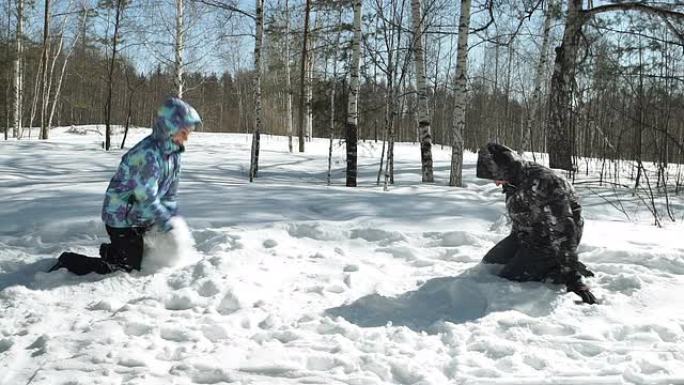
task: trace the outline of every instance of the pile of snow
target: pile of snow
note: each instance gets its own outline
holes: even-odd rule
[[[610,187],[578,185],[587,220],[579,256],[597,275],[586,281],[603,304],[596,306],[576,305],[577,297],[558,286],[504,281],[491,273],[498,267],[478,264],[483,254],[510,231],[500,188],[474,176],[475,154],[466,153],[464,169],[465,188],[448,188],[450,149],[434,146],[435,184],[420,184],[420,146],[397,142],[395,149],[396,185],[386,192],[374,185],[382,143],[359,142],[359,188],[344,188],[344,147],[334,142],[332,186],[326,186],[328,141],[317,139],[307,143],[306,153],[288,153],[287,138],[263,136],[259,178],[248,184],[250,135],[193,133],[184,156],[178,203],[187,226],[177,222],[169,240],[150,232],[142,273],[75,276],[63,270],[44,273],[66,249],[95,256],[100,243],[109,241],[99,216],[104,191],[125,150],[101,151],[102,137],[91,132],[93,126],[82,128],[86,135],[71,135],[66,127],[53,130],[50,141],[0,141],[0,384],[288,384],[684,384],[684,297],[679,294],[684,283],[684,248],[681,242],[684,197],[669,196],[677,222],[664,221],[664,229],[656,228],[643,199]],[[148,134],[150,129],[129,131],[129,147]],[[658,198],[657,209],[665,213],[663,198]]]
[[[159,231],[155,228],[145,234],[144,239],[144,255],[141,270],[144,273],[155,273],[164,268],[177,266],[189,263],[193,258],[196,253],[194,246],[194,240],[192,234],[185,221],[182,217],[171,217],[172,230],[166,233]]]

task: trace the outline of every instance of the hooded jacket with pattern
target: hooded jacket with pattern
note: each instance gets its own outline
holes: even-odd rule
[[[168,98],[158,111],[152,133],[134,146],[123,156],[116,173],[112,178],[105,194],[102,212],[102,218],[106,225],[116,228],[147,227],[157,224],[164,231],[171,230],[169,219],[177,213],[176,197],[181,169],[181,157],[184,147],[173,142],[172,137],[184,127],[193,127],[201,122],[199,115],[191,106],[177,98]]]
[[[567,180],[550,169],[541,165],[524,160],[508,147],[498,144],[490,143],[478,153],[477,176],[481,178],[508,181],[503,190],[506,196],[506,207],[512,223],[512,235],[517,241],[527,257],[514,259],[513,263],[521,264],[518,269],[508,267],[508,271],[525,271],[527,277],[534,277],[538,279],[550,279],[557,283],[569,284],[578,281],[581,276],[589,276],[593,274],[578,260],[577,249],[582,237],[584,222],[581,213],[581,208],[574,190]]]

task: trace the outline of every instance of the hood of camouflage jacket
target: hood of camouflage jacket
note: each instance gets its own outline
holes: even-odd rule
[[[479,150],[476,171],[476,176],[479,178],[495,180],[505,180],[513,184],[517,184],[520,174],[526,163],[514,150],[504,145],[496,143],[489,143]]]
[[[154,123],[152,136],[159,144],[165,154],[184,151],[184,147],[173,142],[172,137],[183,128],[187,127],[193,130],[198,126],[202,124],[201,118],[195,109],[187,103],[177,98],[172,97],[166,100],[159,109]]]

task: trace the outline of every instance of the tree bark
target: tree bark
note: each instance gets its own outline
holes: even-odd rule
[[[13,128],[13,134],[15,138],[19,138],[19,132],[22,125],[23,87],[23,48],[22,44],[23,40],[23,22],[24,14],[23,10],[24,0],[17,0],[17,21],[16,32],[15,49],[14,70],[14,105]]]
[[[305,152],[305,147],[304,133],[305,129],[305,109],[306,87],[306,68],[308,53],[308,43],[309,23],[311,0],[306,0],[305,7],[305,13],[303,39],[300,73],[300,95],[298,131],[299,143],[299,152]]]
[[[582,0],[569,0],[566,24],[561,45],[556,48],[556,55],[551,84],[549,105],[550,109],[549,126],[547,130],[548,134],[549,167],[567,170],[573,170],[572,159],[573,151],[570,134],[573,115],[572,98],[575,79],[575,67],[580,29],[583,23],[582,8]]]
[[[358,96],[359,88],[361,28],[362,4],[361,0],[353,0],[354,17],[352,47],[352,60],[350,68],[350,81],[347,110],[346,135],[346,153],[347,157],[346,178],[346,186],[354,188],[357,184],[357,151],[358,129]]]
[[[466,110],[467,81],[468,47],[468,36],[469,32],[471,0],[461,0],[458,37],[457,50],[457,64],[455,84],[455,99],[454,114],[452,126],[452,148],[451,171],[449,186],[463,187],[462,172],[464,145],[464,138]]]
[[[423,42],[423,22],[421,4],[421,0],[412,0],[412,14],[414,34],[414,51],[416,74],[416,85],[418,96],[418,125],[421,147],[421,158],[422,182],[426,182],[430,183],[434,182],[433,172],[432,149],[431,118],[428,103],[428,88],[426,75]]]
[[[107,98],[105,108],[105,150],[109,151],[111,144],[111,117],[112,103],[113,81],[113,76],[117,51],[117,47],[119,36],[119,29],[123,11],[125,4],[124,0],[115,0],[116,11],[115,12],[115,18],[114,31],[112,39],[112,54],[110,60],[108,71]]]
[[[572,104],[579,36],[582,27],[591,17],[603,13],[615,11],[638,11],[652,14],[663,19],[668,27],[680,40],[684,42],[684,34],[676,29],[669,20],[673,18],[684,22],[684,14],[670,9],[666,6],[661,7],[637,2],[629,2],[609,4],[594,7],[586,10],[582,10],[583,0],[569,0],[565,29],[561,45],[556,48],[556,55],[549,96],[550,114],[548,125],[548,139],[549,167],[573,170],[572,160],[574,139],[571,135],[572,130],[573,108]]]
[[[176,0],[176,31],[175,48],[174,75],[174,81],[175,93],[178,98],[182,98],[184,90],[184,82],[183,78],[184,72],[184,57],[183,53],[185,49],[184,3],[184,0]]]
[[[48,66],[49,46],[49,42],[48,38],[49,34],[49,0],[45,0],[44,17],[43,46],[41,73],[41,92],[42,96],[41,101],[41,124],[40,139],[44,140],[48,139],[48,135],[47,120],[45,115],[47,106],[46,107],[47,99],[47,80]]]
[[[289,152],[293,153],[293,108],[292,103],[293,93],[291,81],[290,56],[290,17],[288,0],[285,0],[285,16],[286,20],[285,33],[285,67],[286,75],[285,73],[286,81],[286,123],[288,138],[288,144]]]
[[[260,145],[260,136],[262,125],[262,116],[261,77],[261,53],[263,42],[264,17],[263,12],[263,0],[256,0],[256,35],[254,53],[254,68],[255,98],[255,127],[253,133],[251,152],[250,174],[249,177],[250,183],[257,177]]]
[[[523,141],[521,149],[521,153],[527,150],[532,151],[534,150],[531,145],[532,131],[536,125],[536,120],[542,110],[541,99],[541,88],[547,61],[548,53],[548,48],[550,37],[551,23],[553,11],[555,9],[557,0],[550,0],[546,8],[543,30],[542,44],[539,61],[536,67],[534,85],[530,106],[523,134]]]

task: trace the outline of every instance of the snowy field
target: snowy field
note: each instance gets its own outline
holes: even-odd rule
[[[623,191],[616,200],[614,189],[578,185],[587,221],[579,256],[597,275],[587,281],[603,304],[594,306],[576,304],[578,297],[550,284],[507,282],[492,275],[490,268],[477,264],[486,251],[509,232],[502,195],[493,183],[474,178],[475,154],[467,154],[464,169],[466,188],[448,188],[449,149],[434,148],[436,185],[420,184],[419,146],[409,143],[396,145],[396,185],[386,192],[374,185],[381,144],[368,142],[359,144],[360,188],[344,188],[344,149],[335,141],[333,187],[326,186],[327,140],[307,143],[307,153],[288,153],[286,137],[263,137],[259,177],[254,184],[247,183],[250,137],[243,135],[194,133],[184,156],[179,205],[195,239],[195,248],[176,267],[131,274],[74,276],[64,271],[45,273],[62,251],[70,250],[96,256],[99,244],[108,240],[99,216],[104,191],[123,151],[102,152],[102,138],[93,127],[77,130],[55,129],[51,141],[0,141],[0,385],[33,384],[260,384],[684,384],[684,196],[670,197],[677,222],[663,221],[664,228],[656,228],[643,201]],[[150,131],[138,129],[128,138],[131,146]]]

